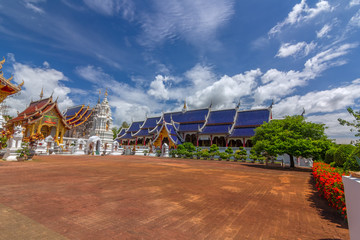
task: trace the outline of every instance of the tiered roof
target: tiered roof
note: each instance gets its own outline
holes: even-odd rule
[[[261,109],[257,110],[253,110],[243,111],[237,113],[237,117],[233,130],[230,135],[230,137],[234,138],[239,137],[249,137],[254,135],[254,131],[256,127],[258,127],[265,122],[268,122],[270,119],[270,110],[268,109]]]
[[[89,106],[79,105],[80,106],[75,106],[67,109],[65,113],[64,114],[68,125],[75,127],[79,126],[86,122],[92,114],[93,113],[93,109],[90,109]]]
[[[123,140],[128,139],[126,140],[130,139],[132,139],[136,138],[132,135],[139,131],[141,126],[143,125],[144,121],[136,121],[138,122],[134,122],[128,127],[130,128],[126,129],[125,133],[119,137],[118,138],[118,139]],[[119,133],[118,137],[120,135]]]
[[[0,71],[0,103],[8,96],[19,92],[24,83],[24,81],[22,81],[22,83],[17,86],[15,84],[11,83],[11,81],[13,78],[13,76],[12,76],[8,79],[5,78],[2,71]],[[2,61],[0,61],[0,70],[2,69],[2,65],[5,63],[5,59],[4,57]]]
[[[224,110],[221,110],[211,111],[207,122],[205,126],[202,130],[200,134],[205,134],[209,135],[210,134],[214,135],[219,134],[228,134],[230,131],[234,122],[235,115],[237,111],[237,109],[228,109]]]
[[[148,118],[142,122],[134,122],[126,131],[119,135],[118,139],[132,139],[136,137],[140,137],[155,136],[155,141],[164,127],[165,127],[172,141],[176,144],[181,143],[180,133],[192,133],[196,132],[202,135],[224,135],[233,138],[237,138],[250,137],[254,135],[254,129],[262,124],[270,120],[271,112],[271,108],[253,110],[239,111],[237,107],[232,109],[216,110],[212,110],[209,108],[196,110],[172,112],[163,113],[161,117],[156,117]]]
[[[41,99],[37,101],[31,102],[29,106],[22,112],[16,117],[10,120],[9,124],[20,122],[24,125],[28,125],[33,123],[39,120],[48,112],[54,109],[57,113],[59,115],[60,119],[64,124],[66,128],[69,128],[68,124],[66,123],[65,119],[58,108],[57,103],[52,101],[52,97],[50,97],[45,99]]]

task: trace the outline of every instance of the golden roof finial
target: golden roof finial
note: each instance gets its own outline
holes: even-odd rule
[[[13,75],[8,79],[6,80],[9,82],[13,79]]]
[[[5,59],[4,56],[2,61],[0,61],[0,69],[2,69],[2,65],[5,63]]]
[[[100,89],[99,92],[98,105],[100,103],[100,99],[101,91]]]
[[[24,84],[24,80],[22,80],[22,81],[18,86],[20,89]]]
[[[44,98],[43,97],[43,87],[40,94],[40,99]]]
[[[108,94],[107,89],[106,87],[105,95],[107,98]]]
[[[186,98],[184,101],[184,107],[182,108],[187,109]]]

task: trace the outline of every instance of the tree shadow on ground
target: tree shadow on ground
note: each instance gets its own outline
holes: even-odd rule
[[[272,164],[264,165],[266,164],[248,163],[243,163],[241,164],[250,167],[266,169],[270,169],[282,171],[290,171],[307,172],[312,172],[312,169],[310,168],[301,167],[289,168],[282,167],[280,164]]]
[[[337,227],[340,228],[348,229],[348,224],[346,220],[338,213],[336,209],[332,208],[329,204],[327,200],[320,196],[315,186],[315,181],[313,177],[311,177],[308,182],[310,191],[308,194],[307,199],[312,204],[309,206],[316,208],[316,209],[321,217],[330,221],[333,223],[337,224]]]

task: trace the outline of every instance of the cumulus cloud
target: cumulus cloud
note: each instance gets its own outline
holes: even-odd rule
[[[188,99],[188,104],[194,108],[207,107],[211,102],[215,108],[233,107],[235,102],[241,97],[247,96],[251,94],[253,89],[257,84],[257,78],[262,74],[259,68],[255,70],[248,71],[243,74],[238,74],[231,77],[226,75],[221,78],[205,88],[192,93]]]
[[[288,15],[286,19],[276,25],[269,31],[269,35],[271,36],[281,32],[282,28],[287,25],[293,25],[301,22],[310,20],[318,15],[323,12],[328,12],[333,10],[333,9],[328,2],[328,1],[321,0],[317,2],[315,7],[313,8],[309,7],[305,0],[301,0],[301,2],[295,5],[292,10]]]
[[[297,87],[306,85],[308,81],[315,78],[321,74],[322,72],[331,67],[343,65],[347,62],[339,57],[346,55],[351,49],[352,49],[358,46],[358,44],[345,44],[333,47],[319,53],[305,62],[304,67],[302,71],[297,71],[291,70],[287,72],[283,72],[276,69],[269,69],[261,78],[263,85],[259,86],[254,92],[255,104],[260,104],[267,100],[273,99],[277,100],[294,92]]]
[[[165,84],[169,79],[170,78],[165,76],[165,77],[161,75],[157,75],[155,78],[155,80],[151,82],[150,87],[150,88],[147,93],[152,96],[160,100],[168,100],[169,98],[169,93],[165,86]]]
[[[234,12],[233,8],[234,4],[234,0],[202,0],[198,1],[186,0],[178,0],[170,1],[154,0],[154,13],[142,13],[142,27],[144,32],[139,39],[140,44],[150,47],[161,43],[169,39],[181,38],[193,44],[198,45],[214,38],[218,29],[228,21]]]
[[[295,44],[288,43],[282,44],[276,56],[276,57],[283,58],[290,56],[300,56],[298,55],[307,56],[316,46],[316,44],[312,42],[308,44],[305,42],[299,42]]]
[[[350,85],[331,89],[327,90],[321,91],[310,92],[302,96],[298,95],[293,96],[286,98],[275,104],[274,109],[274,115],[280,117],[280,116],[298,114],[301,112],[302,108],[305,108],[307,114],[318,113],[328,113],[344,109],[348,106],[354,105],[356,99],[358,99],[360,94],[360,80],[358,79],[353,81]]]
[[[332,27],[331,25],[327,24],[325,24],[317,33],[316,31],[317,38],[322,38],[326,36],[327,36],[327,34],[331,31]]]
[[[61,72],[55,69],[50,68],[46,67],[35,67],[17,62],[13,60],[12,65],[14,77],[14,83],[20,84],[24,79],[24,84],[21,91],[19,95],[12,97],[6,100],[10,107],[9,114],[13,116],[17,115],[17,111],[22,111],[27,107],[31,100],[38,100],[41,89],[43,88],[44,92],[44,97],[49,97],[53,92],[53,97],[55,100],[58,96],[58,102],[60,110],[64,110],[73,104],[72,100],[69,97],[70,89],[63,84],[68,80],[66,76]]]

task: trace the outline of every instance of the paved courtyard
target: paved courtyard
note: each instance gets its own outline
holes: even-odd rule
[[[102,157],[80,156],[42,156],[31,162],[0,162],[0,239],[192,239],[349,239],[347,226],[315,191],[312,186],[310,172],[275,169],[266,169],[258,165],[198,160],[165,159],[137,156],[112,156]]]

